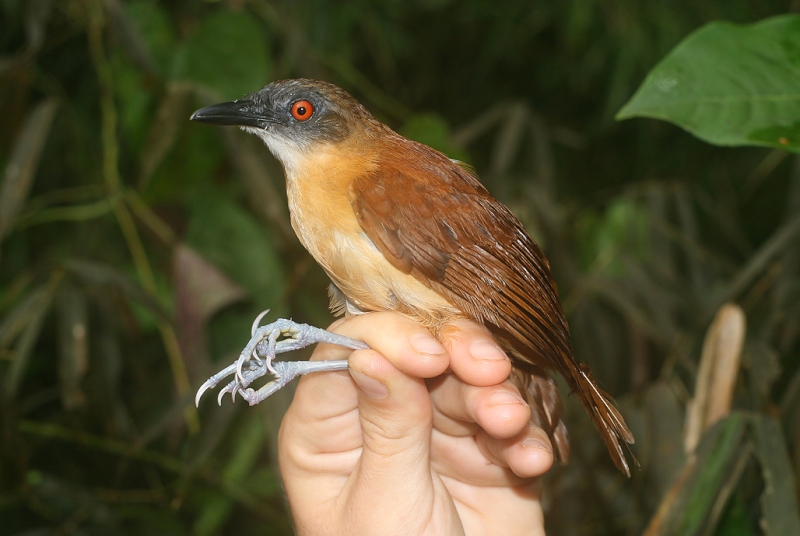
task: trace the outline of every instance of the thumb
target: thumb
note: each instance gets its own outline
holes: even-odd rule
[[[408,376],[400,371],[378,352],[370,349],[353,352],[350,358],[350,373],[359,388],[359,412],[364,443],[364,454],[381,458],[391,458],[394,465],[399,461],[396,455],[418,460],[421,453],[427,458],[432,426],[432,406],[424,379]],[[377,458],[374,463],[382,463]]]
[[[395,515],[399,515],[404,510],[401,506],[412,498],[419,499],[426,495],[425,490],[432,492],[430,465],[430,447],[433,413],[430,396],[423,379],[405,375],[378,352],[369,349],[353,352],[350,357],[350,373],[359,389],[358,409],[362,428],[363,444],[361,458],[352,483],[360,491],[374,497],[381,497],[384,502],[395,507]],[[372,515],[386,516],[386,512],[372,512]],[[385,517],[380,522],[388,521]]]

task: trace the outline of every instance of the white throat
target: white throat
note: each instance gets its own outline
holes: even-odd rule
[[[298,169],[301,163],[307,156],[306,147],[299,143],[287,140],[286,138],[276,135],[264,129],[244,126],[246,127],[240,127],[245,131],[256,135],[263,141],[273,154],[282,164],[288,178]]]

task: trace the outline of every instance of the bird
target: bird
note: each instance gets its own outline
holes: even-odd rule
[[[236,125],[260,138],[284,168],[291,224],[300,242],[329,276],[332,312],[351,315],[374,311],[396,311],[424,324],[437,338],[454,319],[470,319],[485,325],[512,361],[512,375],[532,409],[532,421],[550,435],[556,461],[568,463],[570,447],[560,394],[548,371],[560,372],[591,418],[618,469],[629,477],[631,473],[625,450],[637,465],[628,445],[635,440],[611,397],[596,381],[587,365],[575,359],[568,327],[547,258],[516,217],[484,187],[472,169],[426,145],[405,138],[374,117],[364,106],[342,88],[324,81],[305,79],[277,80],[240,100],[206,106],[192,114],[191,120],[219,125]],[[237,382],[245,382],[240,361]],[[219,375],[232,373],[234,364]],[[251,346],[247,351],[259,359]]]

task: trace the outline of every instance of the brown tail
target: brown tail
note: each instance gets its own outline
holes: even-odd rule
[[[488,323],[489,329],[511,357],[514,365],[514,376],[531,407],[533,422],[547,432],[553,444],[555,458],[565,464],[569,458],[569,439],[566,427],[562,420],[563,407],[555,382],[548,377],[544,367],[538,365],[547,362],[547,369],[554,369],[561,373],[573,392],[577,394],[605,443],[612,459],[619,470],[630,477],[630,469],[623,447],[623,443],[637,468],[638,463],[626,445],[634,443],[634,438],[609,394],[602,390],[594,380],[588,366],[577,361],[572,354],[566,333],[562,348],[554,348],[548,359],[540,357],[538,362],[528,357],[532,352],[525,339],[513,337],[506,329]]]
[[[622,447],[623,442],[634,464],[638,467],[638,462],[626,445],[634,443],[634,438],[627,426],[623,417],[614,404],[612,397],[598,386],[593,377],[588,366],[582,363],[577,363],[577,368],[571,370],[572,376],[566,378],[571,387],[580,399],[604,441],[613,460],[618,469],[630,477],[630,468]]]
[[[624,444],[634,464],[638,467],[638,462],[627,447],[627,444],[634,444],[634,438],[627,426],[623,417],[615,406],[612,397],[600,388],[594,380],[588,367],[582,363],[577,363],[576,376],[566,378],[572,389],[578,396],[606,445],[612,459],[619,470],[630,477],[630,468],[623,448]],[[546,431],[553,445],[555,460],[567,464],[570,454],[569,435],[563,419],[563,406],[556,383],[539,367],[525,366],[526,370],[514,369],[515,381],[525,395],[532,412],[532,423]]]
[[[563,404],[555,381],[547,375],[544,369],[535,366],[537,372],[523,371],[515,367],[513,370],[512,377],[531,408],[532,422],[547,433],[553,447],[555,460],[565,464],[569,462],[570,448],[568,429],[562,419],[563,413]]]

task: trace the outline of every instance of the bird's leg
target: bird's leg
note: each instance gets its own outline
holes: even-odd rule
[[[296,376],[313,372],[340,370],[347,370],[347,360],[280,362],[272,363],[277,354],[300,349],[315,343],[324,342],[354,349],[364,349],[369,347],[366,343],[305,324],[300,324],[284,319],[279,319],[269,325],[259,326],[260,321],[268,311],[264,311],[256,318],[251,329],[251,339],[242,351],[237,361],[211,377],[198,390],[195,401],[197,405],[206,390],[214,387],[225,378],[234,374],[234,379],[219,392],[218,403],[226,393],[231,393],[233,399],[237,392],[252,405],[257,404],[287,384]],[[248,387],[252,381],[268,373],[274,375],[276,379],[257,391]],[[289,338],[280,339],[283,335]]]

